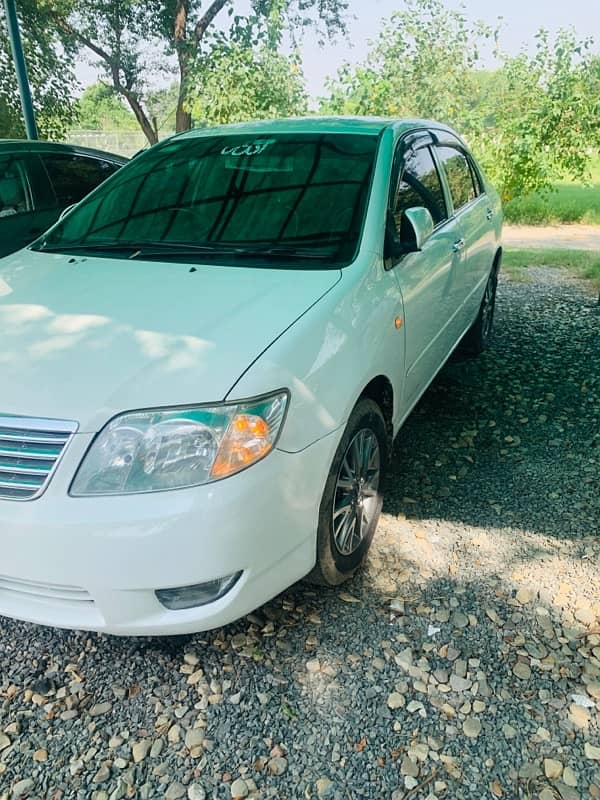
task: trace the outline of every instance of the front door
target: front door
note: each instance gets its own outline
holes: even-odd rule
[[[406,414],[429,384],[447,357],[454,344],[455,311],[459,296],[459,279],[464,250],[464,240],[459,220],[449,219],[439,174],[431,152],[431,140],[425,140],[408,147],[400,158],[398,170],[399,179],[392,202],[392,214],[397,233],[401,237],[402,216],[406,209],[413,207],[425,207],[430,211],[435,225],[434,232],[421,251],[404,255],[392,267],[403,298],[405,334],[405,376],[402,407]]]

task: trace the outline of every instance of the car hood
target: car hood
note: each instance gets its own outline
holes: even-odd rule
[[[0,261],[0,413],[78,421],[80,431],[95,432],[117,413],[133,409],[220,401],[254,360],[340,279],[340,270],[269,269],[157,262],[48,254],[24,250]]]

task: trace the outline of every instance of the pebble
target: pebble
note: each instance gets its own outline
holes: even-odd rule
[[[560,778],[562,774],[563,770],[563,764],[559,761],[549,758],[544,758],[544,773],[546,777],[550,780],[556,780]]]
[[[269,771],[272,775],[282,775],[286,771],[287,767],[287,762],[286,758],[282,757],[273,757],[268,762],[267,767]]]
[[[248,787],[246,783],[243,779],[239,778],[234,780],[230,788],[232,800],[241,800],[247,797],[249,793]]]
[[[529,665],[521,661],[517,661],[513,668],[513,674],[522,680],[529,680],[531,676],[531,669]]]
[[[419,775],[419,768],[417,763],[407,755],[402,759],[400,771],[403,776],[407,776],[416,777]]]
[[[95,717],[103,715],[111,711],[112,707],[112,702],[104,702],[93,705],[88,712],[90,716]]]
[[[474,717],[470,717],[464,721],[463,726],[463,732],[467,737],[472,738],[477,738],[480,733],[482,728],[481,721]]]
[[[571,767],[567,766],[563,769],[562,779],[565,784],[570,787],[576,787],[578,783],[578,779],[576,774]]]
[[[591,760],[600,761],[600,746],[593,745],[589,742],[585,742],[584,747],[584,753],[586,758]]]
[[[155,740],[152,744],[150,751],[150,758],[155,759],[159,756],[163,749],[164,745],[164,740],[161,738]]]
[[[31,778],[26,778],[19,781],[13,786],[11,796],[15,800],[19,800],[27,794],[31,792],[34,787],[34,780]]]
[[[451,624],[456,628],[461,629],[467,627],[469,623],[469,619],[465,614],[460,611],[456,610],[451,614],[450,619]]]
[[[178,800],[186,795],[186,788],[181,783],[177,782],[172,782],[169,786],[164,796],[166,800]]]
[[[192,728],[186,732],[185,737],[185,746],[190,750],[195,748],[201,746],[205,738],[205,734],[204,729],[200,728]]]
[[[600,681],[590,681],[586,687],[587,693],[593,698],[600,701]]]
[[[144,740],[137,742],[133,745],[132,752],[133,760],[135,764],[141,763],[146,757],[150,749],[151,745],[149,740]]]
[[[7,748],[11,745],[11,741],[7,734],[3,734],[5,733],[0,733],[0,751],[1,751]]]
[[[516,597],[516,601],[522,605],[526,605],[532,602],[535,596],[534,592],[528,588],[523,587],[518,590]]]
[[[396,709],[404,707],[406,703],[406,701],[403,695],[397,692],[393,692],[388,696],[387,700],[387,704],[390,709]]]
[[[317,797],[324,798],[329,797],[333,792],[334,783],[330,779],[326,777],[320,777],[316,782]]]
[[[92,780],[93,783],[103,783],[109,780],[111,774],[110,769],[105,763],[97,771]]]
[[[45,762],[48,758],[48,751],[44,749],[37,749],[33,754],[33,760],[37,762]]]
[[[575,727],[582,729],[586,729],[589,725],[590,721],[590,713],[587,708],[581,706],[576,704],[571,704],[569,708],[568,717]]]

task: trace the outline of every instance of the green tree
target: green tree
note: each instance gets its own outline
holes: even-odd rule
[[[307,98],[299,59],[287,57],[273,50],[265,43],[258,47],[250,47],[241,43],[231,44],[221,47],[214,47],[206,57],[200,59],[196,68],[199,74],[198,89],[192,92],[191,109],[195,118],[204,120],[210,124],[217,124],[304,114],[307,110]]]
[[[134,130],[138,127],[134,115],[125,108],[121,99],[111,87],[101,83],[95,83],[87,88],[76,103],[77,127],[86,130]]]
[[[48,15],[34,0],[22,0],[18,7],[18,15],[22,34],[23,46],[39,133],[42,138],[62,139],[75,114],[71,97],[77,84],[71,67],[73,51],[69,42],[49,24]],[[13,60],[9,44],[4,5],[0,2],[0,137],[24,137],[25,133]]]
[[[591,149],[600,147],[600,60],[593,53],[592,39],[579,41],[573,32],[561,30],[553,41],[543,29],[536,36],[536,52],[509,58],[498,51],[498,30],[467,19],[463,12],[448,10],[441,0],[407,0],[406,9],[391,16],[363,64],[353,67],[346,64],[328,84],[329,96],[320,103],[323,112],[429,117],[451,124],[465,136],[506,200],[532,192],[548,190],[558,177],[585,178]],[[483,71],[481,55],[484,50],[494,48],[503,65],[495,72]]]
[[[556,180],[566,177],[581,180],[587,179],[591,150],[600,148],[600,59],[593,55],[591,38],[579,42],[573,31],[561,30],[552,42],[546,31],[540,30],[536,36],[536,50],[532,56],[524,52],[514,58],[505,58],[500,81],[486,97],[482,107],[487,124],[483,124],[471,134],[474,144],[482,153],[486,168],[499,187],[505,200],[537,191],[548,191]]]
[[[234,44],[239,41],[237,31],[245,29],[255,47],[259,43],[264,22],[269,21],[271,31],[277,29],[279,35],[269,41],[270,46],[279,44],[284,28],[293,33],[312,25],[325,36],[345,29],[344,15],[347,8],[347,0],[251,0],[245,15],[235,11],[243,4],[237,0],[213,0],[205,5],[199,0],[38,0],[48,3],[55,27],[74,45],[87,52],[101,66],[114,89],[129,105],[149,142],[154,143],[157,138],[145,102],[148,78],[165,64],[165,57],[175,54],[177,60],[179,83],[176,113],[176,131],[187,130],[191,125],[192,119],[188,99],[204,78],[198,66],[215,46],[224,47],[227,40]]]
[[[150,118],[158,131],[174,131],[176,126],[176,112],[178,104],[179,92],[179,88],[177,83],[173,82],[170,86],[146,92],[145,104]]]
[[[441,0],[407,0],[404,10],[394,13],[384,25],[378,39],[373,42],[365,63],[356,66],[344,65],[335,79],[328,81],[330,96],[322,101],[321,110],[326,113],[375,114],[430,117],[451,124],[464,123],[464,109],[471,106],[479,91],[473,74],[481,62],[481,51],[495,48],[498,31],[480,22],[471,22],[464,13],[447,9]]]

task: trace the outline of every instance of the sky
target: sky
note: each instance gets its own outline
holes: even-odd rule
[[[516,54],[525,43],[531,45],[535,32],[542,26],[552,32],[562,27],[574,27],[581,38],[591,35],[595,39],[596,47],[600,49],[600,2],[596,0],[477,0],[446,0],[447,7],[460,10],[473,20],[481,19],[489,24],[495,24],[501,15],[503,24],[500,40],[501,48],[510,54]],[[304,71],[310,96],[315,98],[324,94],[325,78],[333,76],[344,62],[358,63],[367,55],[369,40],[376,38],[381,26],[381,21],[403,7],[403,0],[349,0],[349,14],[354,18],[349,20],[349,41],[341,39],[336,43],[319,47],[315,35],[306,35],[303,48]],[[83,85],[88,85],[97,79],[97,71],[87,64],[79,63],[77,67],[77,76]],[[243,0],[236,3],[236,7],[245,5]],[[488,66],[494,66],[491,54]]]

